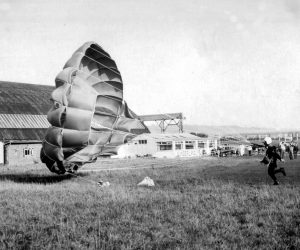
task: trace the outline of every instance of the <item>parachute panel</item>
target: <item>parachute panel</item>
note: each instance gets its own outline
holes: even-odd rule
[[[63,144],[62,139],[62,133],[63,129],[58,127],[52,127],[54,126],[50,127],[49,127],[46,134],[45,139],[48,143],[53,145],[57,147],[62,147]]]
[[[117,119],[116,115],[107,115],[99,114],[95,113],[93,117],[93,124],[98,124],[102,126],[103,127],[105,127],[111,129],[116,121]]]
[[[95,99],[97,95],[91,91],[89,91],[89,88],[91,87],[85,88],[81,85],[77,83],[75,85],[75,82],[72,86],[72,90],[68,96],[68,103],[70,107],[77,108],[79,109],[92,111],[94,109],[95,103]]]
[[[91,111],[79,109],[77,108],[67,107],[66,110],[66,117],[63,126],[64,128],[82,131],[85,131],[90,129],[90,124],[93,114],[93,112]]]
[[[89,137],[90,131],[81,131],[68,129],[64,129],[63,132],[62,148],[63,147],[78,147],[83,146],[88,144]]]
[[[46,154],[49,159],[56,161],[63,161],[64,159],[64,155],[61,147],[56,146],[46,141],[44,141],[43,144],[43,148],[42,148]]]
[[[110,82],[98,82],[93,85],[93,88],[104,96],[113,96],[120,99],[123,99],[123,94],[122,92],[123,90],[120,83],[112,81],[108,81]]]
[[[92,145],[102,145],[102,146],[108,143],[109,142],[112,135],[112,131],[103,131],[99,132],[95,131],[91,131],[89,139],[89,144]]]
[[[112,114],[117,115],[122,105],[122,103],[120,99],[116,99],[108,96],[98,96],[97,99],[95,107],[95,112],[100,113],[108,114]]]
[[[47,118],[49,122],[52,126],[58,127],[62,127],[65,119],[66,112],[66,108],[67,107],[63,106],[56,108],[55,104],[50,110],[47,115]]]

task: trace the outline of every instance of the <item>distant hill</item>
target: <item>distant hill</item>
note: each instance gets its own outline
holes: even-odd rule
[[[196,125],[192,125],[184,124],[183,129],[184,127],[184,132],[190,133],[191,132],[208,134],[209,135],[219,135],[232,134],[255,133],[270,133],[277,132],[277,130],[272,128],[261,128],[251,127],[229,126],[216,126]],[[149,130],[153,133],[160,133],[160,128],[156,125],[148,125]],[[179,130],[177,126],[171,126],[167,129],[166,133],[177,133]]]

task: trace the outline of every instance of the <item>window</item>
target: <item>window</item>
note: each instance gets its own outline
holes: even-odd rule
[[[139,142],[138,140],[139,144],[147,144],[147,140],[139,140]]]
[[[168,142],[157,142],[158,150],[162,151],[165,150],[172,150],[172,142],[170,141],[166,141]]]
[[[202,141],[198,141],[198,148],[205,148],[205,143]]]
[[[185,144],[185,148],[188,149],[194,149],[194,142],[192,141],[186,141]]]
[[[23,156],[26,157],[34,155],[33,154],[33,149],[31,148],[27,148],[23,149]]]
[[[182,142],[178,141],[180,142],[175,142],[175,148],[176,150],[180,150],[183,149],[183,142]]]

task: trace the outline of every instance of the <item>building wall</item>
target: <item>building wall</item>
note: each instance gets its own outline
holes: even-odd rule
[[[41,142],[40,144],[9,144],[5,146],[5,164],[12,165],[22,165],[31,164],[35,163],[40,162],[40,151],[42,146]]]
[[[156,152],[157,152],[157,146],[155,142],[151,139],[148,138],[147,140],[147,144],[139,144],[139,142],[137,141],[132,141],[131,143],[125,144],[119,147],[117,156],[112,157],[114,158],[125,158],[129,157],[134,158],[139,156],[152,155]]]
[[[139,137],[138,139],[134,139],[132,142],[121,146],[118,151],[118,155],[112,158],[125,158],[129,157],[133,158],[136,157],[141,156],[151,155],[158,158],[163,158],[186,157],[198,157],[204,155],[210,155],[211,148],[216,148],[217,140],[193,140],[189,139],[181,141],[182,145],[181,149],[176,149],[175,144],[179,143],[171,140],[172,148],[167,150],[159,150],[159,142],[166,142],[169,140],[159,140],[157,141],[150,137]],[[187,141],[192,142],[194,146],[192,149],[187,149],[186,146]],[[198,147],[198,142],[203,144],[203,148]],[[148,142],[145,144],[139,143],[146,140]]]
[[[3,164],[4,162],[4,146],[3,142],[0,142],[0,164]]]

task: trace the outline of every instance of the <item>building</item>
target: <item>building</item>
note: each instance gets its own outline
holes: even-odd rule
[[[245,136],[250,142],[257,143],[262,142],[263,140],[266,136],[271,137],[274,145],[278,145],[280,141],[281,142],[287,142],[296,141],[298,142],[299,137],[299,133],[298,131],[294,131],[292,132],[277,132],[257,134],[245,134]]]
[[[177,134],[142,134],[137,136],[130,142],[119,147],[117,158],[139,157],[150,156],[160,158],[188,157],[198,157],[206,154],[210,154],[211,150],[217,148],[217,139],[212,137],[205,138],[201,138],[197,136],[191,134],[185,133],[181,133]]]
[[[51,93],[55,88],[51,86],[9,82],[0,81],[0,164],[7,164],[11,165],[32,163],[39,161],[39,157],[41,146],[41,141],[43,140],[46,130],[49,126],[46,115],[52,104],[50,100]]]

